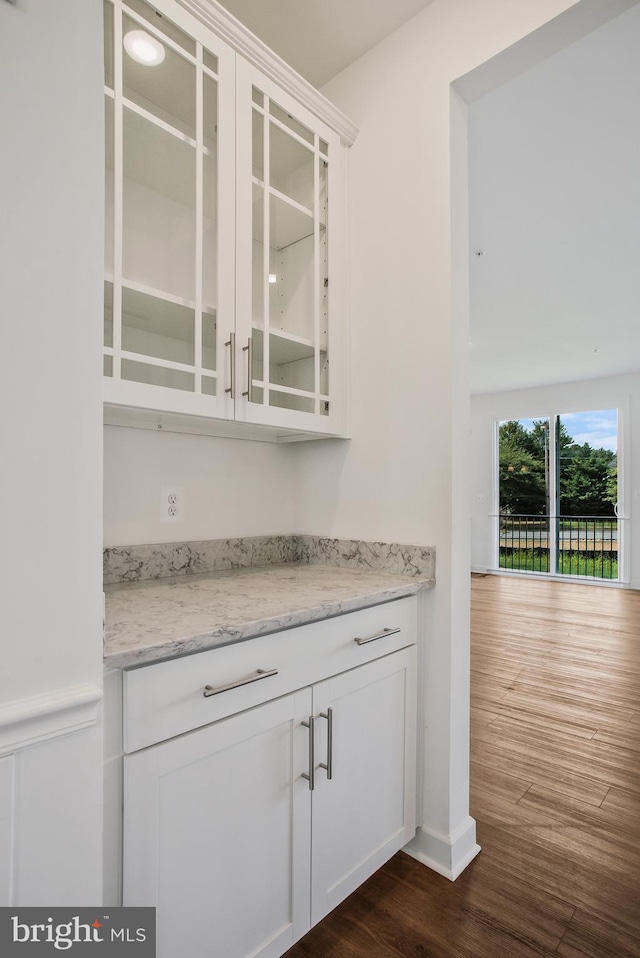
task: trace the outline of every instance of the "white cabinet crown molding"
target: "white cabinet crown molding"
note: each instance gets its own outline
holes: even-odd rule
[[[69,687],[11,702],[0,707],[0,757],[33,745],[92,726],[96,723],[98,706],[102,699],[102,690],[97,686],[87,684]]]
[[[215,0],[178,0],[179,4],[230,45],[246,59],[293,96],[304,106],[339,134],[344,146],[352,146],[358,133],[358,127],[324,96]]]

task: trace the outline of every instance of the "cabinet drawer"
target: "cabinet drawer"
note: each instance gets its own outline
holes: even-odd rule
[[[205,725],[413,644],[417,634],[417,598],[413,596],[332,618],[125,672],[123,677],[124,733],[124,752],[131,752]]]

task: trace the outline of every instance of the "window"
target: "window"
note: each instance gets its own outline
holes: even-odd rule
[[[498,422],[498,430],[496,567],[513,571],[618,580],[622,522],[619,518],[618,435],[618,409],[607,409]]]

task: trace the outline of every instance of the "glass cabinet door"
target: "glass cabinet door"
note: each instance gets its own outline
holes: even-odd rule
[[[210,50],[208,35],[190,36],[191,21],[177,7],[168,7],[165,0],[151,6],[142,0],[104,0],[105,32],[106,195],[104,369],[106,380],[105,398],[136,405],[213,415],[232,415],[230,334],[233,318],[233,254],[220,238],[233,234],[234,205],[218,187],[224,170],[233,177],[234,125],[233,85],[219,82],[223,72],[231,78],[235,57],[230,49]]]
[[[251,420],[309,427],[310,417],[316,418],[316,430],[327,429],[333,400],[329,366],[334,347],[329,324],[329,287],[331,227],[329,220],[329,193],[335,183],[331,177],[332,163],[339,164],[340,139],[247,64],[237,63],[238,129],[238,274],[243,273],[237,288],[237,318],[239,353],[238,377],[246,403],[240,414]],[[250,230],[243,231],[244,223],[250,223]]]

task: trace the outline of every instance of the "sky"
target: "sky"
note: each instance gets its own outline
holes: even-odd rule
[[[594,449],[605,448],[617,453],[617,409],[597,410],[576,413],[559,414],[568,432],[576,443],[582,445],[587,443]],[[541,420],[523,418],[519,420],[527,430],[532,429],[535,421]]]
[[[566,414],[561,414],[561,419],[575,442],[581,445],[587,443],[595,449],[604,448],[617,453],[617,409],[612,409]]]

